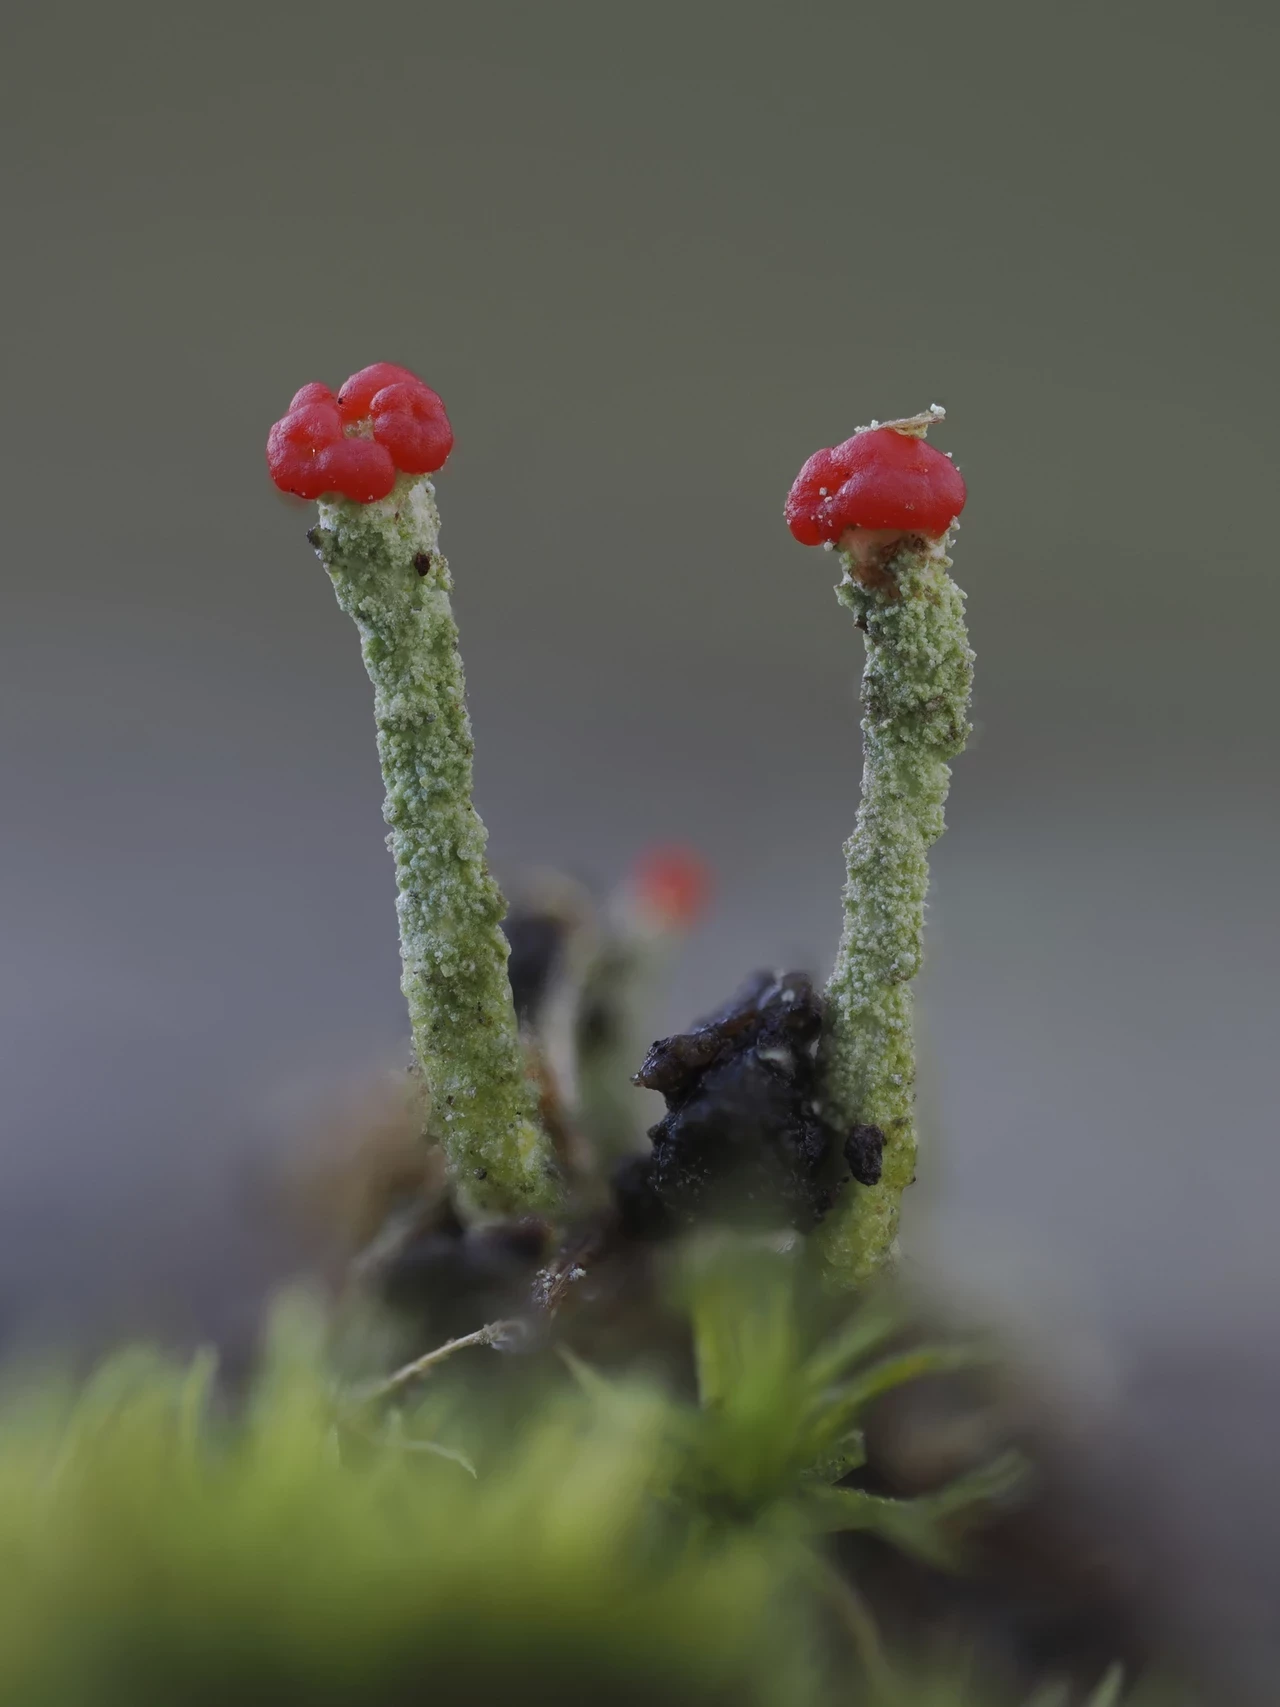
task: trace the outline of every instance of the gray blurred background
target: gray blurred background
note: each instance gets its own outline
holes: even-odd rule
[[[1280,1399],[1277,1308],[1275,769],[1275,10],[1262,4],[689,4],[151,5],[21,7],[3,66],[5,236],[3,917],[0,1310],[10,1334],[104,1332],[142,1321],[179,1336],[247,1317],[273,1258],[239,1207],[246,1171],[400,1052],[404,1027],[369,699],[354,640],[304,539],[306,511],[273,493],[261,461],[265,431],[298,385],[388,358],[416,367],[447,398],[459,445],[440,485],[478,741],[478,795],[502,874],[562,863],[607,887],[653,838],[690,840],[719,870],[718,905],[685,953],[659,1027],[680,1024],[761,961],[826,966],[837,930],[841,843],[856,809],[858,638],[831,596],[832,560],[790,542],[780,503],[802,458],[866,421],[941,403],[972,494],[955,556],[979,657],[976,741],[960,763],[936,879],[922,1008],[927,1154],[910,1227],[915,1261],[1131,1403],[1138,1431],[1173,1467],[1211,1424],[1231,1481],[1267,1479]],[[1256,1505],[1224,1518],[1187,1506],[1239,1547]]]

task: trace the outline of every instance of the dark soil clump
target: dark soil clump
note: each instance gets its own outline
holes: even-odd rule
[[[825,1120],[816,1102],[816,1055],[823,1022],[822,1003],[806,974],[754,974],[729,1004],[685,1032],[654,1043],[633,1082],[662,1093],[669,1112],[650,1131],[651,1155],[628,1160],[614,1177],[615,1200],[626,1231],[636,1237],[654,1237],[713,1216],[809,1231],[828,1210],[849,1176],[867,1185],[879,1180],[883,1135],[870,1125],[839,1132]]]

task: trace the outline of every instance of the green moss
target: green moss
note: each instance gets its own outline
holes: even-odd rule
[[[310,1315],[296,1306],[278,1315],[268,1364],[243,1422],[218,1421],[203,1364],[185,1372],[136,1354],[107,1364],[76,1403],[62,1407],[48,1392],[12,1403],[0,1420],[0,1699],[33,1707],[137,1707],[141,1703],[267,1703],[281,1707],[399,1707],[404,1703],[642,1701],[778,1703],[796,1698],[796,1612],[766,1550],[744,1535],[675,1548],[646,1495],[655,1417],[652,1405],[603,1419],[578,1399],[544,1405],[518,1433],[499,1439],[453,1395],[417,1420],[465,1442],[483,1466],[480,1477],[390,1431],[374,1446],[342,1427]]]
[[[321,502],[319,525],[310,536],[335,586],[339,604],[357,623],[366,668],[374,687],[378,746],[386,789],[385,813],[395,865],[403,974],[415,1048],[430,1099],[430,1118],[464,1198],[484,1209],[511,1210],[546,1207],[558,1197],[549,1144],[537,1120],[534,1094],[526,1078],[506,969],[508,948],[500,927],[506,904],[485,863],[486,831],[472,804],[472,741],[447,562],[439,550],[439,519],[430,479],[401,477],[389,498],[365,506],[340,499]]]
[[[885,1500],[834,1485],[861,1457],[860,1418],[878,1393],[957,1359],[957,1351],[887,1349],[901,1324],[878,1308],[814,1325],[814,1301],[799,1261],[724,1239],[688,1250],[672,1286],[692,1331],[698,1382],[692,1395],[635,1372],[608,1379],[587,1366],[478,1348],[457,1352],[391,1407],[339,1385],[325,1356],[326,1322],[300,1297],[276,1309],[259,1378],[234,1408],[216,1395],[208,1357],[183,1368],[145,1351],[113,1357],[82,1389],[47,1379],[13,1386],[0,1403],[0,1700],[28,1707],[216,1707],[263,1702],[275,1707],[467,1707],[512,1699],[538,1707],[642,1707],[995,1707],[1015,1704],[929,1675],[927,1647],[903,1664],[881,1651],[856,1587],[831,1567],[822,1538],[833,1529],[863,1528],[936,1562],[1009,1478],[997,1462],[975,1481],[914,1501]]]

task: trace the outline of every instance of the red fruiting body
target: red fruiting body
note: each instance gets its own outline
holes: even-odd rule
[[[272,479],[281,489],[304,498],[313,499],[334,488],[320,466],[320,453],[342,442],[342,425],[335,403],[306,403],[289,413],[272,427],[267,443],[267,462]]]
[[[374,437],[390,451],[399,469],[407,473],[433,473],[442,467],[453,447],[453,433],[442,402],[436,393],[421,383],[398,382],[385,387],[374,394],[370,405]]]
[[[320,403],[336,405],[335,395],[328,387],[318,382],[310,382],[302,387],[294,396],[290,404],[290,413],[306,405]]]
[[[791,489],[785,505],[785,518],[794,537],[804,545],[835,543],[850,528],[900,531],[932,538],[942,536],[963,509],[966,499],[965,481],[949,459],[920,437],[888,427],[865,429],[835,448],[819,450],[804,464]]]
[[[342,437],[324,448],[317,457],[317,475],[325,481],[324,491],[336,491],[357,503],[368,503],[387,496],[395,485],[396,468],[392,455],[385,447],[371,440],[357,437]]]
[[[335,403],[329,402],[307,402],[299,407],[292,407],[279,425],[285,438],[291,443],[305,449],[318,451],[342,437],[342,424]]]
[[[338,404],[345,422],[353,423],[369,416],[372,398],[379,390],[397,383],[404,383],[428,390],[424,383],[409,370],[396,364],[380,362],[363,368],[348,378],[338,393]]]
[[[398,471],[408,474],[434,473],[443,466],[453,446],[453,433],[440,397],[405,367],[378,362],[350,377],[337,396],[318,381],[303,386],[293,397],[288,413],[271,428],[266,449],[270,476],[280,489],[311,500],[333,492],[363,504],[389,495]]]
[[[687,929],[703,914],[710,897],[712,880],[710,868],[698,854],[687,847],[672,845],[654,847],[641,856],[634,869],[633,876],[636,892],[645,910],[654,914],[665,929]]]

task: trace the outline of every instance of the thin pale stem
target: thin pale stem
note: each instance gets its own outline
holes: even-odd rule
[[[888,1696],[898,1681],[889,1663],[873,1616],[865,1600],[853,1583],[827,1560],[805,1549],[800,1556],[801,1573],[822,1600],[826,1601],[835,1613],[849,1639],[869,1685],[878,1692]]]
[[[366,1403],[389,1396],[422,1377],[461,1350],[477,1346],[494,1346],[508,1334],[519,1331],[521,1324],[510,1320],[496,1320],[471,1333],[447,1341],[425,1354],[402,1366],[385,1378],[361,1388],[355,1396],[359,1402]]]

